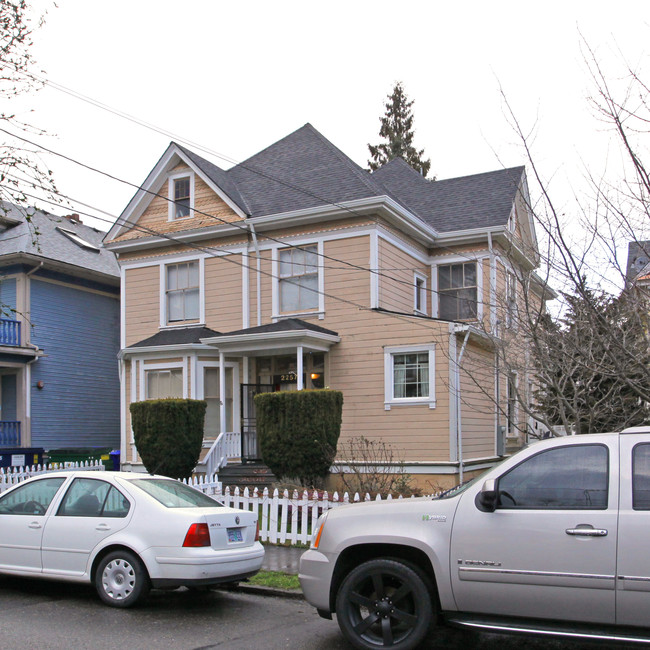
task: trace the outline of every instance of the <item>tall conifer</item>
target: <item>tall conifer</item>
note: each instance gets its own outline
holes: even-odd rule
[[[426,178],[431,165],[430,159],[423,160],[424,150],[417,150],[412,143],[414,136],[412,106],[413,100],[409,101],[405,93],[401,82],[397,82],[385,105],[386,109],[385,115],[380,118],[381,126],[379,135],[387,141],[374,146],[367,144],[372,158],[367,162],[372,172],[396,157],[401,157],[412,167]]]

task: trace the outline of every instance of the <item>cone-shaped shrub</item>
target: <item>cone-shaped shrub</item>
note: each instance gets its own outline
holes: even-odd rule
[[[313,484],[315,480],[326,476],[334,460],[341,427],[343,396],[340,391],[328,390],[305,390],[268,393],[262,393],[255,396],[255,404],[258,439],[262,459],[278,478],[300,479],[306,484]]]
[[[131,403],[130,408],[132,425],[136,447],[146,469],[149,473],[165,475],[174,478],[189,478],[197,464],[202,446],[206,406],[206,402],[201,400],[181,399],[169,399],[153,400]]]

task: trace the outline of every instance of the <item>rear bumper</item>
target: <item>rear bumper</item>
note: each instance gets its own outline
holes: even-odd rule
[[[299,580],[306,600],[312,605],[318,609],[321,616],[325,613],[331,612],[330,601],[330,588],[332,575],[334,566],[334,562],[326,555],[316,550],[307,550],[300,558]]]
[[[188,548],[172,549],[168,547],[153,547],[142,553],[142,558],[147,568],[153,586],[162,586],[215,584],[240,580],[255,574],[261,568],[264,556],[264,549],[258,541],[253,546],[237,549],[214,550],[210,548]]]

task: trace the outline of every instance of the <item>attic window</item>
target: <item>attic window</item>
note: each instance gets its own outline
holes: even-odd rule
[[[85,249],[95,252],[100,252],[100,248],[84,239],[74,232],[65,228],[57,227],[57,230],[62,233],[72,241],[79,246]]]
[[[183,172],[169,177],[169,221],[186,218],[192,216],[192,210],[194,206],[194,174],[187,172]]]

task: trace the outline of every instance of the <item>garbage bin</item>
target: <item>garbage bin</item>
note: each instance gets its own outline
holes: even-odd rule
[[[48,451],[49,463],[58,463],[62,464],[69,463],[82,463],[88,461],[102,461],[106,469],[111,469],[112,466],[109,454],[111,448],[88,447],[90,448],[67,448],[53,449]]]
[[[22,448],[19,447],[15,448],[0,448],[0,468],[17,467],[23,467],[42,464],[43,462],[44,448],[24,447]]]
[[[112,450],[109,455],[110,459],[112,463],[112,471],[120,471],[120,450]]]

